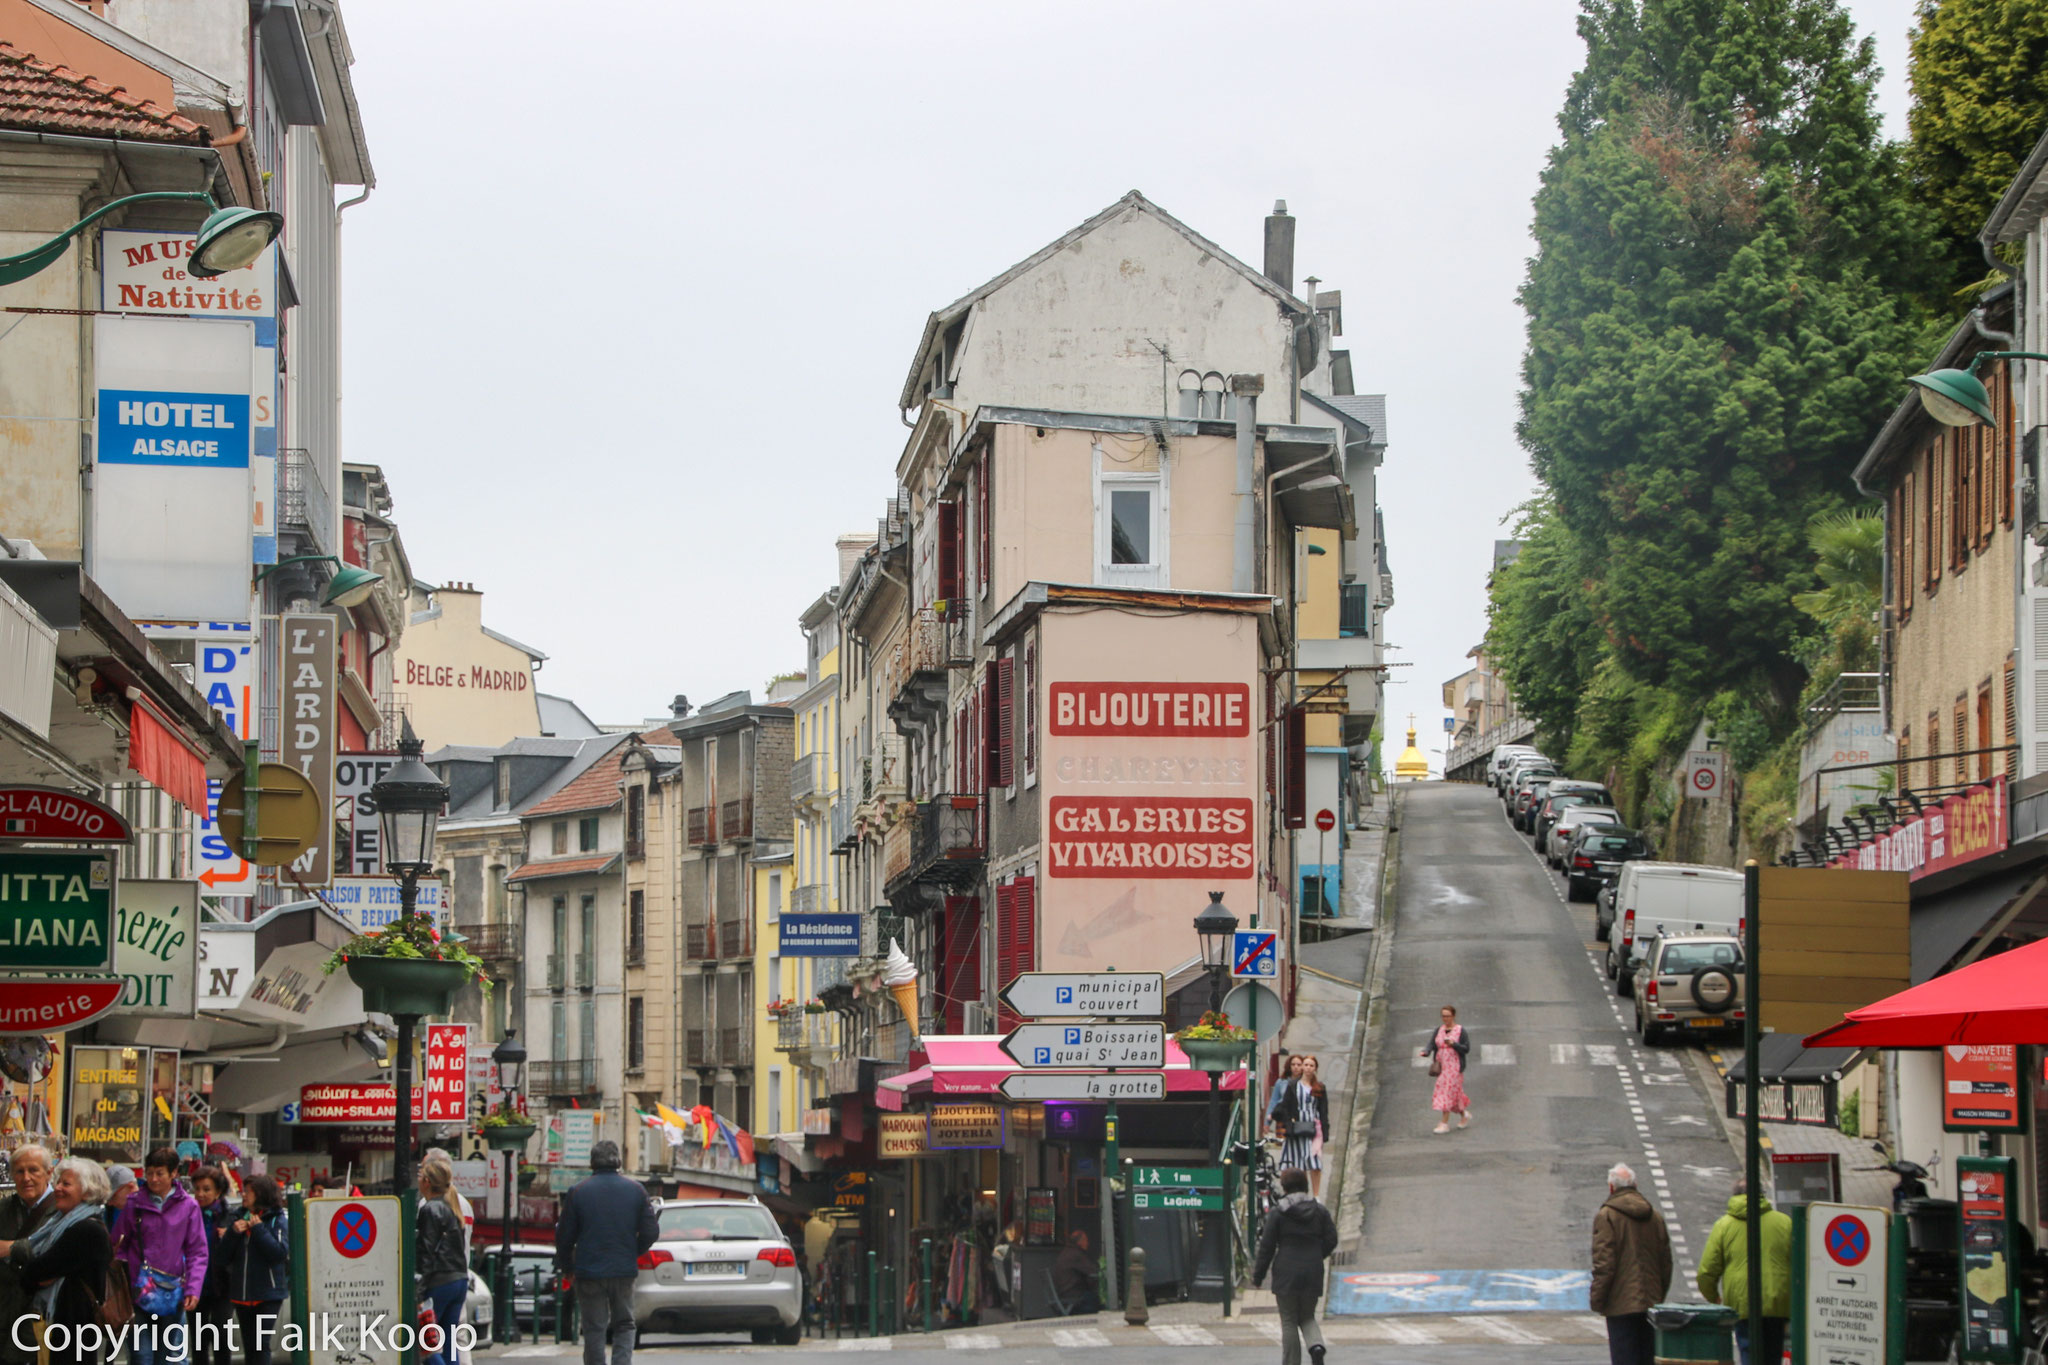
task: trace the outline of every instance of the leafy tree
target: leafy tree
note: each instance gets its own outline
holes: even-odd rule
[[[1912,36],[1909,76],[1914,98],[1908,121],[1911,137],[1909,164],[1917,197],[1928,207],[1938,227],[1951,288],[1961,288],[1988,275],[1976,236],[2048,124],[2048,3],[2034,0],[1923,0]]]
[[[1898,394],[1918,329],[1914,302],[1929,282],[1922,222],[1907,200],[1897,149],[1877,139],[1873,50],[1833,0],[1581,0],[1587,63],[1571,84],[1535,206],[1536,253],[1519,297],[1530,318],[1519,434],[1554,505],[1558,554],[1573,546],[1574,595],[1631,678],[1699,700],[1762,680],[1774,715],[1789,714],[1804,676],[1790,649],[1806,621],[1792,599],[1815,584],[1804,531],[1813,514],[1839,506],[1855,459]],[[1558,598],[1556,582],[1515,608],[1496,595],[1497,643],[1530,659],[1551,646],[1508,640],[1535,601]]]
[[[1486,637],[1487,656],[1511,687],[1520,709],[1547,732],[1568,738],[1584,692],[1604,653],[1604,641],[1591,609],[1591,573],[1581,546],[1544,500],[1523,505],[1514,532],[1524,543],[1517,559],[1496,572],[1490,585],[1489,624]]]
[[[1884,548],[1884,520],[1881,511],[1843,509],[1816,517],[1809,526],[1809,544],[1814,556],[1820,588],[1793,596],[1793,604],[1832,631],[1861,628],[1867,633],[1881,601]]]

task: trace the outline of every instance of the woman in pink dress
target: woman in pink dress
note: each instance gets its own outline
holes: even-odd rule
[[[1470,1102],[1462,1083],[1463,1070],[1471,1044],[1469,1033],[1457,1023],[1455,1007],[1447,1005],[1441,1009],[1441,1023],[1419,1055],[1434,1059],[1437,1073],[1433,1090],[1432,1107],[1440,1119],[1432,1132],[1441,1134],[1449,1132],[1449,1117],[1453,1112],[1459,1115],[1458,1128],[1463,1129],[1469,1125]]]

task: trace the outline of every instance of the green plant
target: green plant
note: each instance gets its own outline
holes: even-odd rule
[[[486,1113],[478,1122],[479,1130],[485,1130],[513,1126],[532,1126],[533,1120],[507,1100]]]
[[[323,973],[331,975],[356,957],[442,962],[459,964],[467,968],[486,996],[490,994],[493,985],[483,961],[457,942],[445,940],[427,915],[416,913],[401,916],[380,930],[350,938],[323,963]]]
[[[1860,1113],[1860,1091],[1850,1091],[1840,1099],[1838,1110],[1838,1128],[1843,1135],[1853,1137],[1861,1136]]]
[[[1206,1011],[1195,1024],[1184,1027],[1174,1036],[1181,1041],[1207,1041],[1240,1042],[1256,1040],[1256,1030],[1235,1025],[1225,1014],[1217,1011]]]

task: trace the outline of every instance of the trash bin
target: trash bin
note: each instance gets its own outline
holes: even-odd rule
[[[1736,1320],[1734,1311],[1724,1306],[1703,1304],[1660,1304],[1649,1310],[1649,1318],[1656,1332],[1655,1365],[1731,1365],[1735,1358],[1733,1332]]]

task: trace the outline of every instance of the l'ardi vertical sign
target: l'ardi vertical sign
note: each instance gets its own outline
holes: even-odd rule
[[[337,621],[329,615],[293,614],[280,617],[280,736],[281,760],[302,772],[312,784],[318,798],[317,809],[332,810],[334,799],[337,687]],[[325,885],[333,878],[333,822],[328,820],[313,844],[288,870],[305,885]]]

